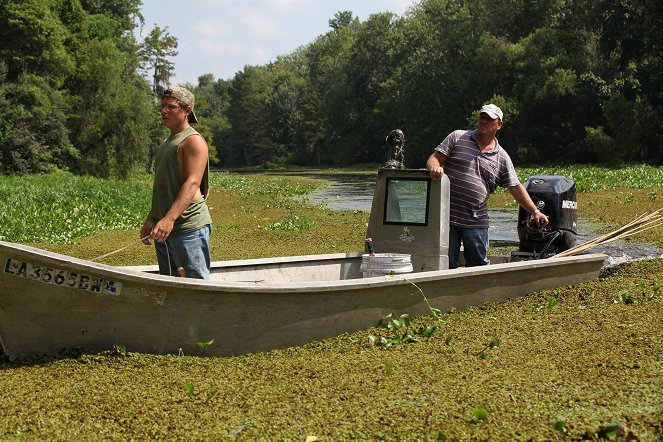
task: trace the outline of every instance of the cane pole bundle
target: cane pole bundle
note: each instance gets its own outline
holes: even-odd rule
[[[628,224],[612,232],[603,235],[557,254],[553,257],[562,257],[575,255],[583,252],[597,246],[605,244],[637,234],[656,227],[663,226],[663,215],[659,212],[663,211],[663,207],[652,213],[640,215],[634,220]]]

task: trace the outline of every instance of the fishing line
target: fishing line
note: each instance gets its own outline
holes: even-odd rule
[[[90,260],[91,261],[96,261],[103,258],[110,256],[125,250],[132,246],[149,238],[151,236],[149,235],[145,236],[145,237],[131,243],[126,246],[108,253],[98,256]]]
[[[148,235],[127,245],[121,248],[105,254],[96,257],[90,260],[94,262],[107,257],[123,251],[136,244],[142,242],[150,237],[150,235]],[[169,275],[173,275],[172,274],[171,260],[168,248],[167,241],[162,241],[166,249],[166,254],[168,259]]]

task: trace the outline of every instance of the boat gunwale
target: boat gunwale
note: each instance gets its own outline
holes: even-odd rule
[[[147,273],[142,269],[155,266],[127,266],[117,267],[65,255],[25,245],[0,241],[0,251],[6,249],[21,257],[34,257],[38,259],[50,261],[68,268],[75,267],[86,267],[105,277],[137,284],[150,284],[154,286],[166,286],[171,290],[175,288],[191,289],[195,290],[260,294],[263,293],[304,292],[309,295],[312,289],[319,292],[330,292],[338,290],[360,290],[369,287],[383,287],[407,283],[419,283],[477,276],[486,276],[490,274],[499,274],[516,270],[532,270],[550,267],[559,267],[592,262],[603,263],[608,256],[601,253],[582,254],[568,257],[500,263],[485,266],[417,272],[398,275],[388,275],[354,279],[334,280],[264,282],[260,281],[227,281],[194,279]],[[349,252],[333,254],[293,256],[226,261],[215,261],[214,265],[218,267],[223,265],[242,266],[301,262],[326,261],[337,259],[353,259],[361,257],[362,253]]]

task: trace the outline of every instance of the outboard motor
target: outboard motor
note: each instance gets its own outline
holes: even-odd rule
[[[569,249],[575,245],[577,232],[577,210],[576,189],[574,181],[563,176],[550,176],[542,175],[528,178],[524,185],[531,198],[539,210],[549,218],[549,224],[544,227],[534,225],[534,218],[520,206],[518,224],[519,248],[520,252],[531,253],[534,258],[544,258],[556,253]]]

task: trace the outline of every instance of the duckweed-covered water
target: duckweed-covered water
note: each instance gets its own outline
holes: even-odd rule
[[[371,347],[367,336],[389,334],[383,329],[373,329],[289,349],[237,357],[213,358],[145,355],[130,353],[64,354],[27,361],[0,364],[0,387],[3,391],[0,410],[0,433],[3,439],[56,440],[272,440],[302,441],[313,434],[323,441],[366,440],[595,440],[611,424],[622,424],[637,440],[654,441],[663,436],[663,332],[660,326],[663,308],[661,295],[646,299],[663,280],[663,260],[626,264],[598,281],[445,315],[433,337],[383,350]],[[614,300],[620,292],[633,296],[633,304]],[[415,323],[419,327],[434,320],[424,316]],[[485,420],[478,420],[475,409],[486,410]],[[488,347],[497,337],[499,346]]]
[[[0,440],[228,440],[303,441],[310,435],[322,441],[371,440],[406,441],[433,440],[615,440],[619,431],[631,440],[654,441],[663,438],[663,293],[663,259],[627,262],[604,271],[601,279],[458,312],[449,312],[439,321],[429,317],[416,318],[414,326],[437,325],[437,332],[412,344],[400,344],[386,350],[370,346],[369,335],[389,336],[390,331],[377,328],[269,353],[219,358],[144,355],[118,349],[96,354],[69,352],[27,360],[0,363]],[[214,260],[362,249],[367,213],[329,210],[276,197],[272,193],[215,188],[209,200],[215,224],[211,246]],[[600,228],[610,229],[622,225],[637,214],[657,208],[646,190],[629,190],[630,198],[608,190],[581,197],[588,216]],[[89,258],[135,241],[137,231],[105,231],[80,239],[76,245],[41,245],[57,251]],[[153,249],[139,245],[107,260],[111,264],[153,263]],[[301,231],[261,230],[257,227],[296,217],[310,221],[311,228]],[[663,247],[661,231],[638,235],[637,242]],[[491,198],[492,210],[511,208],[509,198],[495,195]]]

